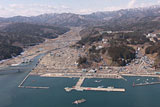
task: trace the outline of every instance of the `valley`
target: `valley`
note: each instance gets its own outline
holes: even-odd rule
[[[16,0],[12,1],[8,0],[0,0],[0,88],[0,107],[85,107],[159,107],[160,80],[160,0],[94,0],[90,1],[82,0],[80,1],[72,0]]]

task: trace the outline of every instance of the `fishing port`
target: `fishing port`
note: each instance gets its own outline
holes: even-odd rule
[[[29,86],[24,86],[24,84],[27,79],[30,75],[29,73],[19,85],[18,88],[26,88],[30,89],[28,88],[33,89],[49,89],[49,87],[41,87]]]
[[[83,77],[81,77],[78,81],[76,85],[71,88],[67,87],[64,89],[68,92],[69,92],[73,90],[81,91],[85,90],[86,91],[106,91],[111,92],[109,91],[118,92],[125,92],[125,89],[121,88],[116,88],[112,87],[104,88],[99,87],[95,88],[91,87],[82,87],[80,86],[84,83],[82,82],[86,79]]]

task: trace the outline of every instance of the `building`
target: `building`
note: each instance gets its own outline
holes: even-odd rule
[[[89,71],[89,72],[94,73],[98,72],[97,71],[96,69],[92,69],[90,70]]]
[[[96,50],[102,49],[104,47],[102,46],[98,46],[97,45]]]
[[[150,33],[149,34],[145,36],[148,38],[151,38],[156,37],[156,34]]]
[[[87,72],[87,69],[82,69],[82,72]]]

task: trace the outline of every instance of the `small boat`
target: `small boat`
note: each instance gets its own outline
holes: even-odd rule
[[[78,104],[86,102],[86,100],[84,99],[80,99],[82,100],[77,100],[72,103],[74,104]]]
[[[83,91],[83,89],[75,89],[78,91]]]
[[[137,79],[138,82],[140,79]]]
[[[99,86],[96,88],[103,88],[105,86]]]
[[[135,84],[134,81],[132,86],[135,87]]]
[[[106,87],[109,89],[114,89],[114,87],[110,86],[111,87]]]
[[[32,80],[32,82],[35,82],[35,80]]]
[[[94,82],[98,83],[102,81],[103,80],[95,80]]]
[[[64,88],[66,92],[70,92],[72,89],[68,87],[66,87]]]
[[[20,65],[22,63],[17,63],[19,64],[11,64],[11,66],[14,66],[12,67]]]

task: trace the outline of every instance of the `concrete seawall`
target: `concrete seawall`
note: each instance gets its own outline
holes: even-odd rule
[[[123,79],[123,77],[119,75],[115,74],[104,74],[90,73],[84,73],[86,74],[78,73],[41,73],[42,74],[38,73],[40,74],[36,74],[39,75],[42,77],[66,77],[70,78],[74,77],[81,78],[79,77],[92,78],[108,78],[119,79]]]

